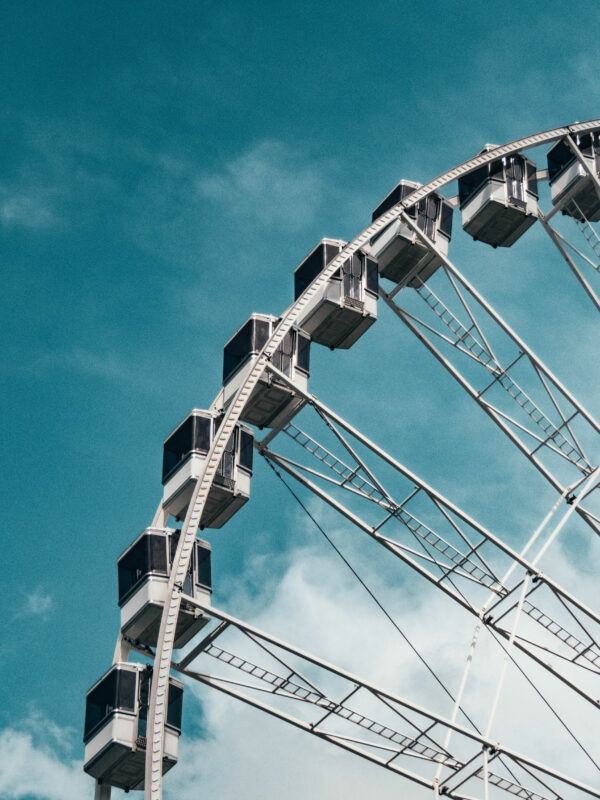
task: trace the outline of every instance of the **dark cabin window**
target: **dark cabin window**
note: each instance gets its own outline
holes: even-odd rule
[[[240,427],[240,436],[239,459],[240,466],[252,473],[253,459],[253,442],[254,438],[252,433]]]
[[[592,133],[586,133],[586,134],[575,136],[575,142],[582,153],[583,154],[590,157],[593,155],[593,150]]]
[[[529,160],[525,161],[527,182],[527,191],[537,199],[538,197],[537,176],[536,167],[534,163]]]
[[[490,169],[488,164],[474,170],[458,179],[459,200],[461,207],[474,196],[490,177]]]
[[[308,374],[310,369],[310,337],[302,331],[298,331],[296,340],[297,344],[297,352],[296,363],[298,368]]]
[[[378,266],[376,261],[367,257],[366,289],[376,295],[378,294]]]
[[[314,280],[325,267],[328,264],[337,256],[340,251],[340,245],[329,242],[321,242],[315,249],[297,268],[294,274],[294,285],[295,293],[294,300],[298,298]]]
[[[202,588],[208,589],[212,589],[211,564],[211,552],[210,548],[206,547],[200,542],[196,541],[195,553],[196,567],[196,585]]]
[[[173,728],[179,732],[181,731],[183,689],[169,681],[168,697],[167,716],[166,723],[169,727]]]
[[[391,208],[403,200],[403,199],[416,190],[415,187],[404,184],[399,184],[392,190],[373,212],[372,221],[374,221]],[[414,217],[414,209],[406,212]]]
[[[135,709],[135,695],[136,673],[129,670],[112,669],[106,676],[86,697],[86,711],[84,729],[84,741],[110,717],[117,710],[134,713]]]
[[[547,153],[549,180],[551,184],[575,159],[575,156],[565,140],[560,140]]]
[[[86,701],[86,709],[84,729],[84,742],[90,735],[114,710],[116,706],[116,687],[117,681],[116,670],[112,670],[87,696]]]
[[[236,431],[235,428],[227,443],[217,469],[217,474],[227,478],[233,479],[235,462],[235,451]]]
[[[418,211],[417,226],[433,241],[435,242],[436,226],[440,200],[434,195],[431,195],[418,202]]]
[[[123,601],[132,590],[150,573],[167,574],[167,564],[166,537],[156,534],[145,534],[118,561],[118,584],[119,604]]]
[[[440,231],[449,239],[451,238],[453,214],[453,207],[448,203],[442,201],[440,225]]]
[[[281,342],[279,346],[273,355],[272,362],[275,368],[280,370],[285,376],[290,377],[291,373],[293,350],[293,330],[289,330]]]
[[[163,461],[162,482],[164,483],[173,470],[193,452],[206,454],[210,448],[212,421],[210,417],[190,415],[165,442],[163,452]]]
[[[249,356],[260,351],[270,336],[271,330],[271,323],[267,320],[251,318],[230,341],[224,348],[223,377],[224,384]]]
[[[299,297],[313,281],[325,266],[325,243],[320,243],[315,249],[297,268],[294,273],[295,289],[295,300]]]
[[[169,536],[169,565],[171,566],[174,561],[181,533],[179,529]],[[187,572],[183,583],[182,590],[184,594],[191,595],[193,594],[192,577],[193,565],[191,561],[188,565]]]

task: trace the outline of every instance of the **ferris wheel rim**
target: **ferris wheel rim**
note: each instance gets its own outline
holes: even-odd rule
[[[192,544],[198,529],[201,513],[214,480],[222,454],[251,394],[269,361],[284,337],[296,322],[303,309],[320,288],[342,265],[347,258],[358,250],[392,222],[401,216],[406,209],[460,177],[498,158],[556,140],[573,133],[600,131],[600,118],[588,121],[551,129],[517,139],[469,159],[419,187],[371,223],[349,242],[304,291],[282,314],[279,322],[256,358],[254,364],[227,407],[222,422],[209,450],[197,480],[183,523],[176,552],[173,558],[155,653],[155,666],[148,712],[148,743],[146,752],[145,797],[158,800],[162,797],[162,761],[166,715],[165,699],[173,651],[174,631],[182,595],[181,586],[191,558]],[[211,406],[216,408],[219,401],[219,393]]]

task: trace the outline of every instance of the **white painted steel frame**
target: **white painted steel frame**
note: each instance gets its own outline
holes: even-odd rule
[[[401,215],[430,249],[436,250],[452,283],[458,282],[470,295],[516,346],[519,351],[517,358],[507,367],[502,367],[496,359],[470,309],[467,310],[498,367],[501,375],[507,375],[512,366],[523,356],[527,357],[546,392],[564,422],[560,425],[570,431],[572,440],[578,443],[568,424],[574,416],[579,415],[600,438],[600,424],[571,394],[536,355],[487,302],[469,281],[465,278],[451,261],[438,250],[433,242],[419,229],[405,212],[401,210]],[[539,446],[531,450],[520,440],[509,423],[536,438],[530,431],[485,400],[483,396],[487,388],[478,391],[451,361],[441,351],[423,329],[435,334],[439,333],[396,303],[391,294],[380,288],[380,295],[390,308],[406,325],[487,414],[503,431],[527,458],[560,494],[565,488],[558,479],[535,454],[545,447],[571,461],[579,469],[588,475],[595,467],[590,464],[580,448],[581,457],[575,462],[550,443],[555,440],[551,435],[544,440],[538,437]],[[549,384],[576,410],[572,418],[566,418],[548,385]],[[595,532],[600,534],[600,526],[594,516],[580,506],[578,513]],[[463,354],[475,358],[472,354],[459,347]],[[430,290],[423,284],[421,288],[431,294]],[[457,288],[457,293],[464,307],[463,299]],[[448,338],[450,345],[458,346]],[[583,461],[584,467],[580,466],[579,461]],[[485,362],[480,362],[485,367]]]
[[[335,510],[356,527],[389,551],[472,614],[481,619],[484,625],[508,641],[511,633],[499,624],[501,619],[511,612],[512,608],[506,609],[499,618],[491,618],[490,600],[484,607],[485,614],[464,595],[452,582],[448,586],[442,582],[448,574],[437,577],[415,559],[423,558],[421,554],[380,533],[381,526],[371,525],[302,474],[297,467],[305,471],[305,466],[296,464],[258,443],[256,449]],[[596,623],[600,625],[600,616],[541,571],[536,565],[541,553],[531,562],[514,550],[375,444],[330,409],[311,396],[309,401],[382,459],[422,490],[439,507],[447,509],[482,536],[482,541],[494,545],[512,560],[512,564],[521,566],[527,575],[533,576],[535,584],[527,596],[545,584],[557,596]],[[594,696],[544,660],[534,648],[540,648],[539,643],[529,641],[520,637],[515,646],[567,687],[575,692],[595,708],[600,708],[600,701]],[[595,647],[599,651],[590,650],[600,661],[600,646],[576,616],[575,621],[585,630],[591,641],[588,650]],[[553,535],[553,539],[585,495],[585,487],[580,496],[569,508],[565,517]],[[498,604],[506,601],[523,583],[523,579],[497,600]],[[548,616],[532,605],[527,612],[536,622],[538,614]],[[600,474],[599,469],[587,478],[587,483],[593,483]],[[566,636],[575,637],[561,627],[564,638],[559,637],[563,643],[567,642]],[[430,558],[426,560],[440,566],[446,566]],[[584,652],[580,649],[575,651],[577,658]],[[560,653],[549,651],[561,658]],[[505,582],[497,581],[502,587]]]
[[[161,620],[157,649],[154,658],[155,679],[152,684],[148,722],[148,739],[145,779],[145,798],[155,800],[162,798],[162,761],[166,712],[166,697],[173,646],[173,637],[181,600],[181,588],[186,575],[201,514],[222,455],[246,402],[273,354],[308,302],[349,256],[365,245],[408,207],[476,168],[504,156],[559,139],[572,133],[600,130],[600,118],[590,121],[556,128],[516,140],[470,159],[423,185],[368,226],[343,249],[317,277],[298,300],[284,312],[276,329],[261,351],[250,373],[226,411],[223,422],[207,456],[203,473],[198,478],[183,525],[168,584],[167,597]],[[116,648],[121,657],[129,648],[119,635]],[[159,505],[153,524],[164,524],[164,512]],[[104,792],[105,787],[98,787],[97,791]]]
[[[210,607],[210,614],[221,622],[208,646],[214,646],[214,642],[229,626],[242,632],[290,671],[288,678],[281,678],[274,673],[219,648],[226,658],[213,654],[215,658],[241,671],[247,676],[257,677],[273,688],[261,689],[258,685],[203,673],[190,669],[190,663],[205,651],[195,647],[194,655],[172,666],[184,674],[366,759],[430,789],[436,788],[434,781],[400,767],[392,762],[400,755],[407,755],[411,745],[424,738],[430,742],[423,751],[417,753],[420,757],[450,768],[449,773],[437,786],[441,793],[461,800],[469,797],[457,792],[457,788],[471,777],[482,777],[482,769],[477,766],[454,787],[449,784],[485,751],[494,758],[503,756],[539,780],[536,773],[542,773],[545,778],[555,779],[594,797],[600,797],[600,788],[594,788],[559,772],[457,723],[392,693],[375,686],[369,682],[254,627],[224,612]],[[370,740],[358,739],[321,728],[327,717],[341,709],[362,718],[361,712],[353,712],[345,704],[352,695],[362,689],[397,714],[420,733],[412,738],[388,728],[396,736],[386,736],[388,740],[400,745],[399,749],[374,743]],[[330,698],[281,657],[272,652],[267,645],[271,645],[350,683],[350,690],[339,702]],[[301,699],[323,708],[325,714],[314,723],[309,724],[241,691],[242,688],[296,700]],[[455,758],[446,748],[430,736],[435,725],[475,745],[475,753],[465,761]],[[430,724],[419,726],[415,720],[402,715],[401,708],[408,714],[413,713],[426,720]],[[535,797],[536,793],[514,784],[513,789],[520,789],[522,797]],[[379,758],[360,746],[385,752],[387,757]],[[253,676],[251,668],[269,673],[270,677],[266,681],[258,672]],[[207,611],[201,603],[186,596],[186,600]],[[311,699],[302,698],[302,693],[316,695]],[[291,680],[296,675],[305,686]],[[373,730],[367,726],[355,721],[361,728]],[[374,720],[364,717],[369,726]]]

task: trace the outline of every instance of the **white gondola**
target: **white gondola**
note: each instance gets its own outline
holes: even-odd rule
[[[164,487],[163,508],[177,519],[184,519],[197,479],[201,472],[212,442],[223,416],[195,408],[167,438],[164,443],[162,481]],[[205,503],[200,522],[200,528],[220,528],[248,501],[250,494],[250,482],[252,474],[253,446],[253,432],[247,426],[237,423],[220,462],[212,485]]]
[[[360,249],[353,255],[348,257],[338,272],[328,280],[306,305],[298,319],[298,326],[309,333],[313,342],[333,348],[349,349],[377,319],[378,273],[377,262]],[[343,248],[347,243],[342,240],[324,238],[297,267],[294,274],[296,300],[325,267]]]
[[[517,153],[491,162],[469,173],[458,180],[458,187],[463,229],[474,238],[495,247],[509,247],[538,220],[538,193],[535,163]],[[486,153],[495,148],[495,145],[486,145],[479,153]]]
[[[397,219],[371,240],[370,255],[377,260],[381,276],[394,282],[417,287],[434,273],[443,263],[439,256],[425,245],[414,230],[403,220]],[[437,193],[433,193],[405,211],[415,222],[417,226],[436,246],[443,255],[447,256],[449,243],[451,238],[453,207],[447,200]],[[373,212],[372,218],[373,222],[386,211],[401,201],[421,185],[414,182],[403,180],[388,195]]]
[[[271,315],[253,314],[225,345],[223,369],[223,404],[227,406],[246,379],[260,351],[275,329],[278,319]],[[259,427],[279,427],[293,417],[304,403],[303,398],[286,384],[265,370],[247,401],[240,419]],[[286,335],[271,360],[272,365],[283,373],[301,391],[306,392],[308,388],[310,345],[310,335],[294,326]]]
[[[87,692],[84,737],[85,748],[84,770],[93,777],[105,784],[127,790],[144,789],[144,780],[146,745],[146,729],[152,669],[144,664],[118,662]],[[162,770],[164,774],[176,764],[178,756],[178,742],[181,731],[183,684],[170,676],[169,683]]]
[[[167,594],[167,586],[180,532],[173,529],[147,528],[118,559],[118,602],[121,609],[121,631],[123,635],[143,645],[156,646],[161,618]],[[211,590],[211,548],[208,542],[196,539],[188,573],[183,586],[183,593],[206,605],[210,604]],[[209,622],[210,616],[182,600],[174,636],[174,648],[181,648]]]
[[[548,174],[553,205],[563,204],[563,213],[581,220],[595,222],[600,220],[600,189],[573,152],[566,139],[561,139],[551,147],[547,154],[548,164]],[[600,133],[573,134],[572,138],[580,151],[586,163],[593,174],[600,178]]]

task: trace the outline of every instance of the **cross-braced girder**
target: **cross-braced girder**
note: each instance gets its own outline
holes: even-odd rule
[[[563,795],[565,785],[591,796],[600,797],[600,791],[571,776],[566,775],[394,694],[376,687],[370,683],[251,626],[219,610],[203,606],[185,595],[184,601],[197,605],[212,616],[216,627],[201,646],[196,646],[190,655],[172,666],[187,676],[227,694],[416,783],[455,798],[470,798],[466,792],[473,781],[478,785],[483,781],[500,791],[528,800],[552,800]],[[236,649],[244,648],[244,655],[236,655],[220,640],[228,632],[236,637]],[[453,750],[441,743],[440,737],[449,732],[453,735]],[[270,661],[268,665],[259,665],[257,655],[245,655],[248,648]],[[221,665],[223,671],[216,673],[209,668],[208,663]],[[431,766],[437,767],[438,775],[433,777]],[[495,760],[499,769],[488,769]],[[360,737],[353,733],[353,729],[362,731]]]
[[[257,448],[271,461],[441,590],[473,614],[482,617],[485,624],[506,640],[509,635],[510,621],[516,610],[515,592],[523,585],[523,578],[512,585],[497,576],[508,567],[507,577],[518,567],[535,578],[523,601],[522,610],[530,625],[525,634],[518,636],[515,646],[596,706],[598,701],[591,691],[574,682],[573,665],[597,674],[600,670],[600,652],[599,637],[594,629],[600,624],[600,617],[536,567],[540,554],[533,563],[474,520],[312,396],[309,401],[329,428],[342,429],[357,445],[350,445],[344,436],[335,437],[346,447],[346,460],[292,422],[283,429],[284,437],[319,465],[318,470],[257,443]],[[399,477],[408,478],[411,485],[407,497],[396,502],[379,477],[382,460],[394,467]],[[437,520],[447,524],[443,534],[414,514],[409,507],[420,496],[432,512],[437,512]],[[578,479],[580,498],[567,508],[566,515],[553,534],[553,539],[598,479],[596,472]],[[418,545],[416,549],[407,545],[405,536],[386,532],[392,520],[396,520]],[[543,587],[545,608],[529,599]],[[547,664],[541,656],[542,650],[555,656],[559,663]],[[372,508],[385,514],[382,520],[365,514]],[[366,445],[372,460],[356,451],[359,444]],[[347,504],[338,499],[341,493],[350,495]],[[336,488],[337,496],[325,489],[323,485]],[[455,541],[449,541],[453,532]]]
[[[419,316],[415,309],[409,310],[405,301],[406,291],[389,293],[380,288],[380,295],[391,309],[407,326],[529,460],[560,493],[580,475],[589,475],[596,466],[594,459],[586,453],[589,447],[596,453],[600,444],[600,424],[574,397],[455,267],[416,226],[408,215],[403,212],[402,218],[443,263],[435,278],[440,287],[432,288],[432,280],[417,285],[415,294],[420,297],[430,314],[429,322]],[[600,530],[595,515],[580,505],[577,512],[597,534]],[[467,323],[460,319],[460,311],[468,317]],[[441,298],[442,290],[448,297]]]

